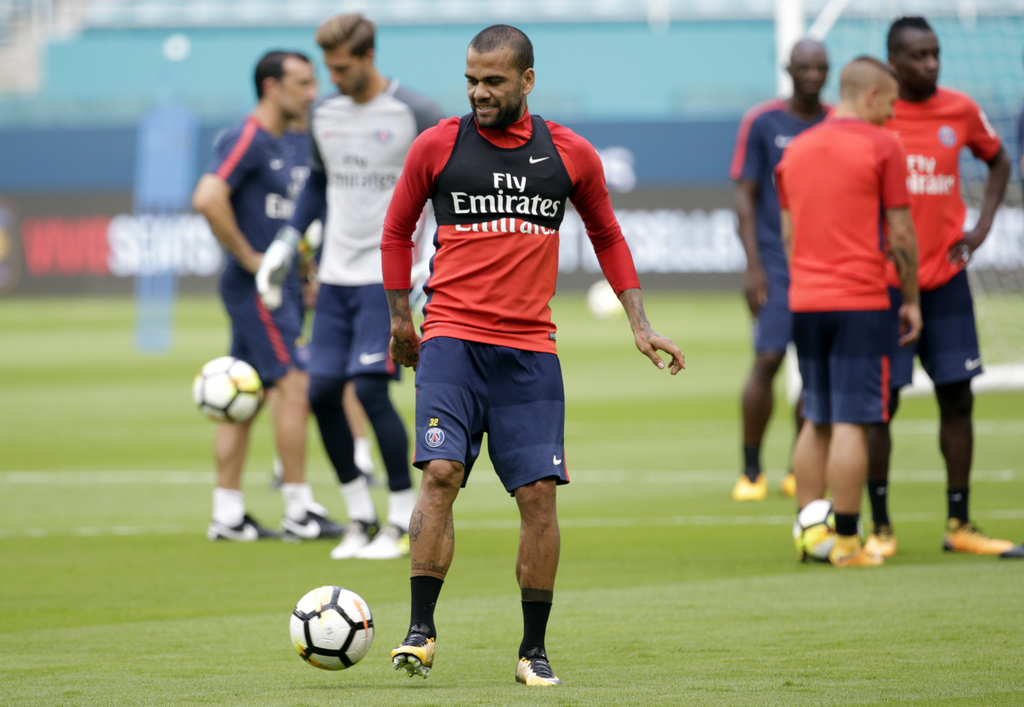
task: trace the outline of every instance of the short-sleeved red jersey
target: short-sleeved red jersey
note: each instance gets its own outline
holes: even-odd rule
[[[525,221],[520,217],[515,232],[502,218],[468,227],[440,226],[435,240],[438,250],[433,260],[423,339],[443,336],[539,352],[557,352],[548,303],[556,290],[558,230],[542,229],[545,240],[522,235]],[[460,118],[451,118],[422,133],[411,146],[385,220],[381,249],[385,290],[410,288],[413,235],[425,201],[435,196],[435,188],[453,153],[460,128]],[[587,141],[565,127],[545,121],[572,188],[569,197],[583,221],[605,276],[616,293],[639,286],[632,258],[613,211],[605,183],[602,164],[596,151]],[[488,143],[507,151],[529,145],[533,131],[532,117],[528,111],[521,120],[502,131],[473,127]],[[516,182],[517,175],[494,174],[494,190]],[[552,159],[525,151],[521,160],[527,165]]]
[[[948,250],[962,238],[966,210],[961,197],[959,157],[962,148],[968,147],[979,160],[990,161],[1002,147],[999,137],[982,110],[971,98],[960,92],[940,87],[936,93],[925,101],[912,102],[897,100],[894,107],[894,117],[886,125],[901,142],[907,155],[908,171],[907,188],[910,195],[911,212],[919,243],[919,282],[922,290],[932,290],[946,283],[962,269],[962,264],[951,264],[947,257]],[[899,280],[894,266],[889,264],[889,283],[898,287]]]
[[[906,161],[898,141],[884,129],[858,119],[839,118],[829,120],[797,136],[790,144],[775,172],[781,207],[789,210],[793,225],[793,237],[789,299],[791,311],[798,312],[867,310],[887,309],[890,305],[886,280],[883,225],[884,209],[906,207],[909,202],[906,187]]]

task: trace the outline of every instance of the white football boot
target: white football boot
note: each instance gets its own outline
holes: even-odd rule
[[[348,525],[341,541],[330,553],[331,559],[346,559],[355,557],[357,552],[369,544],[372,536],[376,531],[376,525],[355,520]]]
[[[408,556],[410,552],[410,542],[408,532],[394,524],[387,524],[381,531],[376,534],[371,542],[357,551],[355,557],[359,559],[369,559],[380,560],[393,559]]]
[[[230,527],[216,521],[212,520],[208,528],[207,535],[208,539],[212,541],[223,539],[239,542],[251,542],[262,539],[278,539],[282,537],[277,533],[259,525],[256,520],[246,513],[241,523],[236,526]]]

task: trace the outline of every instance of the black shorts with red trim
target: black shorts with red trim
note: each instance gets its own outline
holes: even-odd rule
[[[285,375],[290,367],[305,370],[305,364],[296,349],[296,342],[302,331],[302,304],[301,295],[285,290],[283,305],[273,312],[266,309],[255,292],[235,295],[222,292],[222,299],[231,320],[232,340],[230,350],[230,355],[247,362],[255,368],[265,387],[269,387]]]
[[[794,337],[803,384],[803,415],[816,424],[850,423],[865,424],[889,422],[890,368],[897,341],[897,324],[888,310],[862,311],[794,312]]]

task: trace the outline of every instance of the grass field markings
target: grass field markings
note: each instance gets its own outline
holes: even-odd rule
[[[791,526],[796,515],[780,515],[697,515],[642,518],[622,517],[563,518],[558,522],[562,529],[581,529],[694,526]],[[64,529],[27,528],[19,529],[0,529],[0,539],[65,537],[69,536],[92,537],[199,534],[203,529],[199,526],[112,526],[108,527],[83,527]],[[520,521],[516,518],[456,520],[457,530],[515,530],[520,528]],[[972,517],[991,520],[1015,520],[1024,519],[1024,509],[1005,509],[973,512]],[[933,522],[943,518],[942,514],[930,512],[893,513],[893,520],[902,523]]]
[[[651,433],[670,432],[676,435],[690,433],[694,433],[701,438],[705,438],[705,433],[721,433],[726,430],[732,432],[740,429],[740,420],[661,421],[629,420],[614,421],[610,420],[588,421],[566,420],[566,434],[571,436],[589,434],[596,428],[614,428],[616,432],[635,431]],[[1024,418],[1020,419],[974,419],[974,430],[975,434],[996,435],[1016,435],[1024,433]],[[938,434],[938,419],[897,419],[892,424],[894,434]]]

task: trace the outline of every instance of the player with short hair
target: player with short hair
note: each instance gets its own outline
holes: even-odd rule
[[[408,438],[402,421],[389,398],[389,382],[400,374],[389,356],[390,318],[382,281],[380,244],[385,214],[411,143],[419,134],[445,117],[438,105],[379,73],[375,65],[374,24],[358,13],[330,17],[317,28],[316,37],[337,92],[318,101],[311,111],[311,175],[297,202],[295,213],[268,251],[256,280],[268,306],[276,303],[278,281],[289,271],[303,231],[327,208],[323,248],[318,270],[320,284],[310,346],[310,404],[316,416],[323,443],[340,482],[350,521],[343,540],[331,551],[331,558],[390,559],[408,555],[408,526],[415,499],[408,457]],[[342,404],[344,387],[350,380],[375,432],[387,472],[389,488],[387,524],[380,527],[366,479],[353,460],[354,441]]]
[[[391,311],[391,353],[396,363],[416,368],[416,464],[424,474],[411,525],[411,621],[406,639],[391,653],[395,668],[426,677],[433,663],[436,632],[432,614],[454,553],[453,503],[472,469],[486,431],[490,458],[506,490],[516,499],[522,520],[516,571],[525,625],[515,673],[518,682],[537,686],[558,684],[547,657],[544,643],[560,549],[555,486],[569,482],[564,445],[564,395],[549,304],[555,290],[558,261],[558,230],[569,199],[583,220],[604,273],[627,311],[637,347],[660,368],[666,367],[656,351],[669,352],[673,375],[685,366],[681,351],[668,339],[654,332],[647,320],[631,255],[611,208],[600,160],[592,145],[568,129],[529,113],[526,98],[535,85],[532,42],[519,29],[497,24],[478,33],[469,45],[465,75],[472,114],[444,121],[415,140],[387,216],[382,246],[385,287]],[[408,301],[413,240],[419,212],[430,198],[438,222],[421,339],[415,330]]]
[[[916,345],[898,351],[893,362],[889,409],[890,419],[898,409],[900,388],[911,383],[915,352],[934,384],[940,415],[939,439],[947,470],[948,521],[943,543],[945,550],[978,554],[997,554],[1012,547],[1012,542],[986,537],[968,520],[969,478],[973,452],[972,395],[970,379],[982,372],[972,299],[965,267],[974,251],[984,242],[1006,188],[1012,167],[998,136],[980,107],[964,93],[938,86],[939,42],[925,18],[914,16],[897,19],[888,31],[888,57],[900,80],[899,97],[887,127],[898,136],[908,156],[910,206],[919,242],[921,307],[925,330]],[[869,430],[870,465],[867,483],[875,527],[866,545],[874,551],[891,557],[897,549],[887,507],[891,438],[888,421]],[[964,231],[965,207],[960,194],[959,155],[964,146],[990,166],[978,222],[970,231]],[[894,310],[900,305],[896,272],[890,267],[889,280]]]
[[[773,382],[792,337],[792,314],[788,305],[789,276],[780,236],[778,199],[773,174],[788,143],[797,135],[822,121],[828,109],[820,102],[820,93],[827,78],[829,65],[826,49],[819,41],[804,38],[793,47],[787,70],[793,80],[793,94],[788,100],[775,99],[758,104],[747,112],[740,125],[729,175],[735,180],[735,209],[738,219],[738,232],[748,259],[744,285],[747,303],[754,320],[755,361],[742,394],[744,472],[737,480],[731,496],[737,501],[764,500],[767,494],[767,479],[761,470],[761,445],[774,403]],[[795,480],[791,471],[783,479],[781,490],[787,496],[795,496]],[[797,432],[803,422],[798,404],[795,414]]]
[[[303,363],[296,355],[296,338],[301,334],[302,308],[300,285],[295,269],[290,270],[284,286],[283,306],[271,314],[257,296],[254,275],[278,228],[291,216],[294,197],[307,172],[296,149],[283,138],[287,124],[307,112],[318,90],[312,66],[304,54],[276,51],[265,54],[256,65],[255,80],[258,101],[254,111],[239,124],[217,137],[214,162],[198,182],[193,197],[193,207],[208,219],[211,230],[227,251],[227,260],[220,282],[220,294],[232,324],[231,355],[250,363],[260,375],[273,408],[275,437],[283,468],[281,491],[285,501],[284,533],[297,538],[337,537],[344,529],[328,519],[326,509],[314,502],[311,488],[304,478],[308,376]],[[245,541],[277,536],[246,514],[240,483],[252,420],[243,423],[218,425],[215,444],[218,479],[208,537]]]
[[[790,267],[790,306],[794,314],[794,336],[804,388],[804,422],[793,454],[799,508],[824,496],[826,489],[832,493],[837,538],[829,560],[837,567],[882,565],[885,559],[862,549],[858,532],[861,497],[867,469],[866,427],[888,421],[889,370],[897,339],[902,346],[916,340],[922,330],[917,281],[917,247],[908,205],[906,159],[897,140],[881,127],[890,115],[899,85],[887,66],[870,57],[858,57],[841,70],[840,101],[831,119],[799,135],[790,145],[776,171],[783,241]],[[903,296],[897,322],[890,314],[882,221],[888,224],[888,247],[899,273]]]

